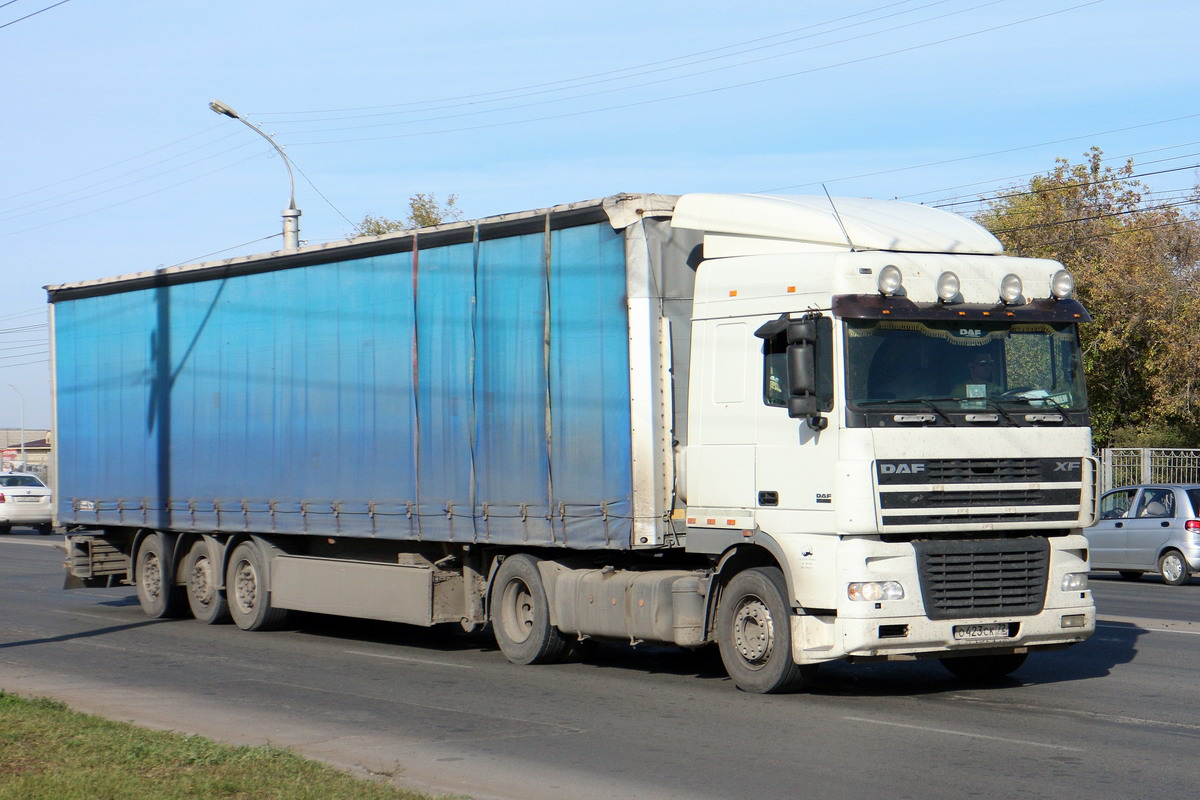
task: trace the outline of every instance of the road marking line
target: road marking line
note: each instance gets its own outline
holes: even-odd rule
[[[127,618],[123,616],[110,616],[84,612],[60,609],[52,609],[52,612],[66,615],[88,617],[113,622],[119,622],[123,621]]]
[[[1038,747],[1077,752],[1084,752],[1083,748],[1077,748],[1063,745],[1002,737],[916,725],[899,723],[856,717],[847,716],[842,718],[846,720],[922,731],[930,733],[937,733],[977,739],[989,740],[1027,746]]]
[[[1171,620],[1144,618],[1112,616],[1105,615],[1097,618],[1098,627],[1114,628],[1120,625],[1133,625],[1151,632],[1175,633],[1191,635],[1200,635],[1200,622],[1181,620]]]
[[[45,547],[58,548],[62,547],[61,543],[52,541],[39,541],[19,539],[0,538],[0,543],[10,543]]]
[[[1049,712],[1080,717],[1091,720],[1127,725],[1200,731],[1200,725],[1190,723],[1132,717],[1127,715],[1039,705],[1021,704],[1004,701],[993,701],[978,697],[963,695],[955,695],[951,699],[993,708],[999,711],[1016,711]]]
[[[345,650],[344,653],[416,663],[430,665],[451,667],[465,669],[474,669],[473,666],[468,665],[406,657],[393,655],[365,652],[366,651]]]

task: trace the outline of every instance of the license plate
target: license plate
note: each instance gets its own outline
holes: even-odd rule
[[[1010,623],[995,623],[993,624],[959,625],[953,627],[953,635],[955,640],[973,640],[1003,638],[1008,638],[1010,634]]]
[[[41,497],[37,496],[17,496],[13,499],[20,504],[22,502],[27,503],[36,503],[41,501]]]

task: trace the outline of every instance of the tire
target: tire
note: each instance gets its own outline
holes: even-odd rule
[[[552,663],[562,660],[570,650],[570,641],[551,625],[548,599],[538,566],[539,559],[522,554],[507,557],[499,567],[493,583],[490,606],[494,634],[501,651],[510,662],[523,665]]]
[[[1144,573],[1142,571],[1132,570],[1120,570],[1118,573],[1121,579],[1129,581],[1135,581],[1140,579]]]
[[[272,607],[270,601],[270,589],[268,563],[266,558],[255,543],[248,541],[240,544],[235,548],[229,560],[226,575],[226,598],[230,615],[234,623],[242,630],[255,631],[278,629],[287,621],[287,610]]]
[[[1158,563],[1159,573],[1164,583],[1173,586],[1180,586],[1188,583],[1190,579],[1187,562],[1182,554],[1176,550],[1167,550],[1160,558]]]
[[[995,682],[1010,675],[1022,666],[1028,654],[1017,654],[968,656],[945,658],[940,659],[943,666],[956,677],[966,681],[980,683]]]
[[[767,694],[794,691],[803,687],[814,671],[814,667],[802,667],[793,661],[790,610],[783,573],[777,567],[748,569],[735,575],[722,592],[717,613],[717,640],[722,661],[728,674],[739,690]]]
[[[159,533],[152,533],[143,539],[137,551],[135,567],[137,596],[144,613],[151,618],[177,618],[186,615],[187,609],[184,587],[176,585],[173,565],[168,558],[164,539]]]
[[[195,542],[184,561],[183,576],[185,581],[188,604],[195,619],[206,624],[223,624],[231,621],[228,604],[224,591],[219,586],[220,564],[212,558],[208,542],[202,539]]]
[[[12,526],[8,523],[0,523],[0,535],[7,535],[11,533]]]

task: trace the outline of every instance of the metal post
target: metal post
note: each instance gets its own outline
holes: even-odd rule
[[[20,449],[21,469],[22,472],[28,471],[26,460],[25,439],[26,439],[25,430],[25,399],[22,393],[13,384],[8,385],[19,395],[21,402],[21,413],[20,417],[21,433]]]

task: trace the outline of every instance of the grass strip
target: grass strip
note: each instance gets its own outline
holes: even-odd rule
[[[359,778],[322,763],[301,757],[292,751],[269,746],[244,747],[220,744],[202,737],[154,731],[73,711],[60,702],[44,699],[25,699],[0,691],[0,800],[343,800],[429,800],[428,796]]]

